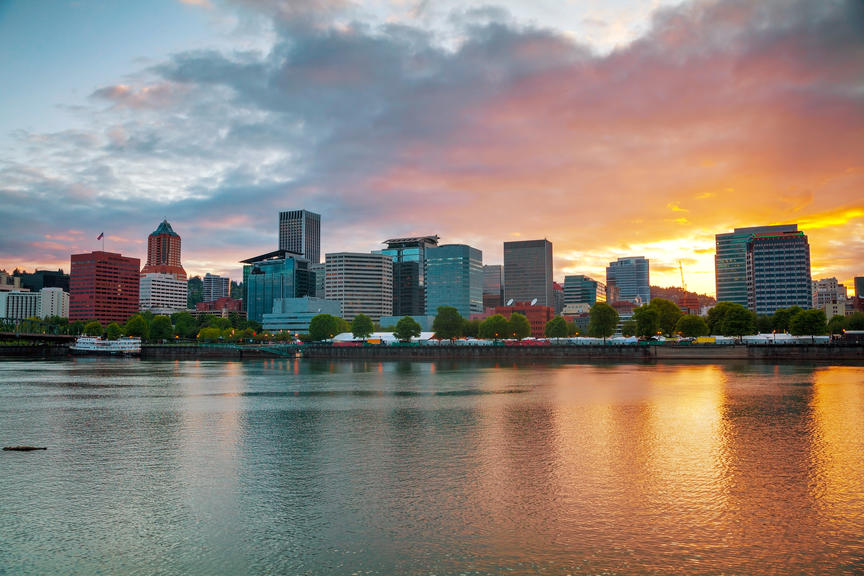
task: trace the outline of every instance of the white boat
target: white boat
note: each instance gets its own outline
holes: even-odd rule
[[[126,337],[113,340],[104,340],[100,337],[91,337],[83,336],[77,338],[75,342],[70,348],[73,353],[78,354],[123,355],[138,355],[141,351],[141,339],[136,337]]]

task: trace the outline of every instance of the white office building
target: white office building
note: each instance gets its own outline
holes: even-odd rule
[[[149,310],[155,313],[170,313],[185,310],[187,306],[187,280],[177,278],[174,274],[152,273],[141,274],[139,297],[139,308],[143,311]]]
[[[57,317],[68,318],[69,314],[69,294],[61,288],[53,287],[45,288],[39,291],[40,299],[40,305],[39,318],[46,318],[55,316]]]
[[[327,300],[335,300],[341,303],[342,317],[350,322],[359,314],[364,314],[376,322],[383,316],[392,316],[393,304],[393,264],[392,257],[382,254],[341,252],[325,255],[325,294]]]
[[[4,291],[0,293],[0,317],[8,319],[12,319],[21,320],[34,317],[40,317],[41,299],[40,293],[36,292]]]

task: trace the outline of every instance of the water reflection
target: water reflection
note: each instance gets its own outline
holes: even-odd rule
[[[864,568],[864,369],[757,365],[570,365],[500,366],[468,363],[340,362],[280,359],[257,362],[49,362],[0,365],[0,438],[33,439],[52,448],[35,458],[20,454],[0,459],[0,563],[10,573],[158,572],[168,574],[257,573],[372,574],[539,573],[860,573]]]

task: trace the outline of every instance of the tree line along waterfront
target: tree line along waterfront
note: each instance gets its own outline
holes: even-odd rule
[[[548,338],[586,337],[607,339],[617,334],[643,339],[664,338],[694,338],[711,335],[739,338],[755,334],[788,334],[796,336],[838,335],[847,330],[864,330],[864,313],[857,312],[849,316],[835,316],[829,320],[822,309],[781,308],[770,315],[758,316],[743,306],[727,302],[719,302],[704,316],[685,314],[674,302],[656,297],[648,304],[635,308],[632,317],[622,323],[616,310],[602,301],[591,307],[587,327],[581,327],[559,315],[545,323],[544,335]],[[0,332],[10,332],[98,336],[111,340],[125,336],[138,337],[147,342],[224,342],[251,343],[268,341],[285,342],[319,342],[331,340],[339,334],[350,333],[355,339],[366,340],[375,332],[392,332],[395,339],[406,342],[421,336],[421,326],[412,317],[403,317],[393,326],[380,326],[361,313],[350,322],[329,314],[319,314],[311,319],[308,333],[280,332],[265,332],[259,323],[245,320],[240,314],[231,313],[224,317],[209,315],[194,316],[186,311],[164,316],[143,312],[134,315],[123,325],[113,322],[104,326],[97,321],[72,321],[59,317],[0,323]],[[471,339],[494,340],[524,340],[532,333],[528,318],[518,312],[508,318],[498,313],[483,320],[467,320],[454,307],[441,306],[432,325],[433,338],[439,340]]]

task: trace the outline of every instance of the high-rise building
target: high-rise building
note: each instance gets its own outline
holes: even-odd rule
[[[393,264],[393,316],[412,316],[425,314],[425,264],[426,254],[429,249],[438,245],[439,236],[435,235],[389,239],[384,242],[388,247],[373,253],[378,254],[383,254],[392,258]]]
[[[172,228],[167,220],[163,220],[154,232],[149,235],[147,261],[140,274],[156,273],[173,275],[178,279],[187,280],[186,273],[181,264],[181,238]]]
[[[36,270],[32,273],[23,272],[15,274],[21,278],[21,287],[37,293],[44,288],[60,288],[68,293],[69,287],[69,275],[64,273],[62,269],[58,270]]]
[[[230,297],[230,278],[206,273],[202,280],[203,287],[202,292],[202,302],[210,302],[222,298]]]
[[[503,266],[499,264],[497,265],[483,265],[483,305],[484,309],[491,308],[504,305],[504,297]]]
[[[262,322],[264,313],[272,313],[274,303],[276,299],[293,298],[314,295],[314,275],[309,269],[309,262],[299,255],[286,250],[278,250],[242,261],[243,265],[244,301],[249,321]]]
[[[392,316],[393,302],[392,288],[393,276],[393,261],[391,256],[381,254],[340,252],[325,255],[326,280],[325,285],[325,296],[327,300],[335,300],[341,302],[342,316],[345,320],[351,321],[359,314],[364,314],[376,322],[383,316]]]
[[[301,256],[312,264],[320,264],[320,249],[321,215],[305,210],[299,210],[283,211],[279,213],[279,250],[285,250]]]
[[[547,240],[537,240],[504,242],[504,295],[505,303],[510,300],[522,302],[531,302],[536,300],[536,304],[550,307],[554,306],[553,289],[553,278],[552,243]]]
[[[426,315],[436,315],[440,306],[451,306],[457,309],[464,318],[469,318],[471,313],[483,313],[483,275],[482,252],[478,249],[462,244],[450,244],[427,248],[426,253]]]
[[[314,294],[319,298],[323,298],[325,293],[325,284],[326,274],[325,263],[320,263],[316,264],[309,264],[309,270],[315,274],[315,283],[314,281],[315,289]]]
[[[22,291],[21,277],[8,274],[5,270],[0,270],[0,291]]]
[[[845,315],[848,299],[846,286],[838,282],[834,277],[817,280],[812,282],[812,307],[818,309],[824,310],[828,319],[837,315]]]
[[[598,302],[606,302],[606,285],[602,282],[593,279],[584,275],[569,275],[565,276],[563,289],[565,306],[573,304],[585,304],[592,306]]]
[[[188,288],[186,272],[181,263],[181,239],[168,222],[164,219],[153,233],[148,236],[148,253],[147,262],[141,270],[139,292],[139,309],[167,314],[186,309]]]
[[[71,255],[69,317],[71,321],[96,319],[104,325],[114,322],[124,323],[138,311],[140,282],[140,259],[125,257],[118,253],[96,251],[91,253]]]
[[[139,308],[143,311],[150,311],[157,314],[171,314],[175,312],[185,310],[187,306],[187,294],[188,284],[186,280],[179,279],[173,274],[149,273],[141,275],[139,291]]]
[[[642,256],[619,258],[615,261],[610,263],[606,270],[606,280],[607,292],[612,298],[607,297],[607,301],[625,301],[640,305],[648,304],[650,300],[650,262]]]
[[[812,286],[810,268],[810,250],[807,236],[794,225],[795,230],[752,233],[747,241],[746,262],[746,273],[748,296],[748,307],[758,315],[773,314],[777,309],[798,306],[806,309],[812,306]]]
[[[854,289],[856,298],[864,298],[864,276],[858,276],[854,278]]]
[[[0,294],[0,318],[23,320],[34,317],[40,317],[40,311],[41,297],[39,293],[26,291],[2,291]]]
[[[747,244],[753,234],[776,234],[797,231],[797,225],[783,225],[737,228],[731,233],[716,234],[715,239],[716,244],[715,263],[715,284],[717,301],[731,302],[744,306],[748,306],[747,269]]]
[[[39,318],[55,317],[68,318],[69,314],[69,294],[58,287],[43,288],[39,291],[40,299],[40,303]]]

